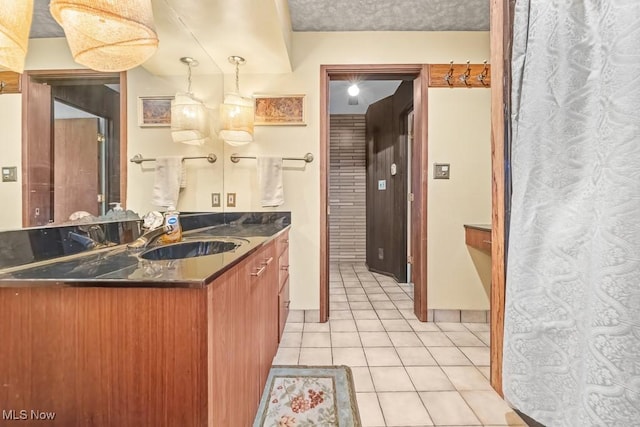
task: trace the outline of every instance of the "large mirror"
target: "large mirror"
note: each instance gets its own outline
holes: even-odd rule
[[[22,93],[0,95],[0,121],[3,127],[1,168],[16,168],[17,181],[0,182],[0,198],[7,203],[0,211],[0,230],[68,223],[71,213],[83,211],[97,217],[103,216],[118,202],[141,216],[152,210],[164,210],[161,206],[154,205],[152,195],[156,178],[155,159],[162,156],[191,157],[183,162],[185,182],[178,199],[177,209],[183,212],[222,212],[223,205],[212,207],[212,195],[218,193],[223,198],[223,147],[214,130],[215,107],[223,101],[223,76],[221,72],[214,75],[193,73],[192,90],[211,110],[211,139],[203,145],[197,146],[173,142],[169,125],[148,126],[141,122],[141,99],[149,97],[171,97],[178,92],[184,92],[187,86],[186,67],[183,75],[156,75],[141,66],[123,73],[105,73],[83,70],[72,60],[65,38],[30,39],[25,72],[22,77]],[[138,154],[147,161],[136,163],[130,160]],[[214,164],[206,160],[210,154],[218,159]]]

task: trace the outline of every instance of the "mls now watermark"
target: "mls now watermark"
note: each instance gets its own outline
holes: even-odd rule
[[[54,420],[56,416],[55,412],[36,410],[32,409],[30,410],[26,410],[2,410],[2,420]]]

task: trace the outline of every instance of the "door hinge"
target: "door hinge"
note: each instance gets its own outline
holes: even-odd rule
[[[407,258],[407,263],[412,264],[413,262],[413,256],[409,255]]]
[[[104,202],[104,195],[102,194],[98,194],[97,197],[97,202],[100,203]]]
[[[105,141],[105,136],[103,134],[99,133],[97,135],[97,142],[100,143],[104,143]]]
[[[414,202],[414,193],[409,193],[409,198],[410,202]]]

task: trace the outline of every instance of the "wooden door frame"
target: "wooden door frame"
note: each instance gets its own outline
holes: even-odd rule
[[[507,251],[506,210],[507,195],[505,162],[508,158],[508,149],[506,141],[509,136],[507,127],[510,114],[510,67],[513,0],[490,0],[490,39],[492,83],[491,88],[491,140],[492,174],[492,273],[491,289],[490,378],[491,385],[502,396],[502,374],[506,278],[506,255]]]
[[[411,64],[403,65],[360,64],[356,65],[321,65],[320,70],[320,244],[320,322],[327,322],[329,315],[329,244],[328,225],[329,151],[329,80],[349,80],[357,76],[414,76],[414,86],[414,139],[412,143],[412,187],[414,198],[411,211],[414,225],[411,229],[413,265],[412,272],[414,280],[414,311],[419,320],[427,321],[427,203],[427,185],[428,181],[427,152],[428,143],[427,134],[427,100],[429,76],[429,66],[421,64]]]
[[[63,70],[35,70],[25,71],[22,81],[22,185],[22,226],[27,228],[29,221],[29,214],[31,207],[30,200],[26,196],[30,188],[29,171],[33,161],[30,155],[29,145],[30,141],[30,118],[27,113],[28,109],[28,93],[25,89],[32,77],[41,78],[54,78],[62,80],[80,79],[95,80],[105,76],[114,75],[119,76],[120,92],[119,108],[120,124],[119,138],[120,146],[120,157],[119,161],[120,167],[120,197],[123,208],[126,208],[127,184],[127,169],[128,165],[127,152],[127,72],[107,73],[86,69],[65,69]]]

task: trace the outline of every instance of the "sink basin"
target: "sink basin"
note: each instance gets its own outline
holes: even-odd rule
[[[201,241],[187,241],[154,248],[141,253],[139,257],[147,260],[172,260],[197,257],[233,251],[245,242],[238,240],[203,240]]]

